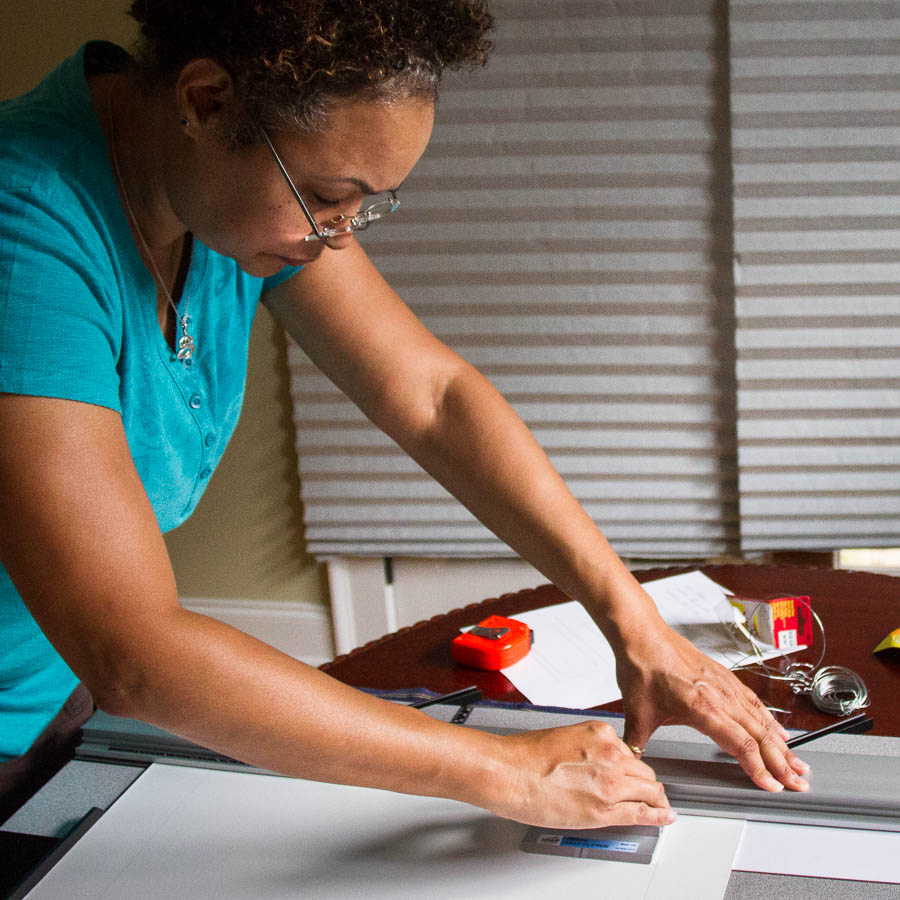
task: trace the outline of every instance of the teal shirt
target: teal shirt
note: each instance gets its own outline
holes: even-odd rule
[[[86,73],[120,69],[125,52],[109,44],[90,43],[65,61],[29,94],[0,104],[0,392],[63,398],[108,407],[121,415],[130,451],[162,532],[180,525],[195,508],[238,421],[244,391],[249,333],[261,292],[296,272],[290,268],[265,281],[242,272],[234,262],[196,241],[182,298],[188,299],[197,351],[189,365],[177,360],[162,335],[157,316],[155,283],[137,253],[117,191],[102,131],[87,90]],[[6,572],[0,566],[0,760],[23,753],[64,703],[78,681],[32,619]]]

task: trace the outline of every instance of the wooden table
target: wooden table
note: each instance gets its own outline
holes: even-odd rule
[[[900,736],[900,650],[878,655],[871,652],[890,630],[900,627],[900,577],[802,566],[717,565],[700,568],[706,575],[739,595],[762,599],[779,593],[808,595],[826,630],[826,653],[821,665],[840,665],[854,670],[866,683],[871,703],[868,711],[875,724],[872,734]],[[420,687],[443,693],[474,685],[480,686],[485,698],[516,703],[528,702],[500,672],[485,672],[455,665],[450,657],[450,642],[462,626],[474,624],[492,613],[510,616],[535,608],[566,602],[568,598],[550,584],[488,600],[440,615],[381,638],[319,667],[350,686],[380,689],[400,689]],[[768,704],[790,711],[778,717],[788,729],[810,730],[832,722],[834,718],[815,709],[808,697],[794,695],[786,685],[745,672],[738,676]],[[634,573],[641,582],[692,570],[684,567],[642,570]],[[815,662],[821,651],[820,643],[796,658]],[[598,708],[622,712],[620,701]]]

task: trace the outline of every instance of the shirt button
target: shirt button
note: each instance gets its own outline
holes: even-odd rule
[[[194,393],[189,400],[189,404],[191,408],[196,410],[201,406],[202,402],[200,395]]]
[[[216,437],[214,433],[208,433],[205,438],[205,446],[210,447],[216,442]]]
[[[207,467],[202,470],[199,474],[199,477],[204,480],[210,477],[211,473],[211,469]]]

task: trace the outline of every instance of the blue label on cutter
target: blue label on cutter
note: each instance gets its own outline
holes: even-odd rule
[[[564,836],[559,846],[564,846],[575,847],[631,853],[637,852],[639,844],[637,842],[603,839],[593,839]]]

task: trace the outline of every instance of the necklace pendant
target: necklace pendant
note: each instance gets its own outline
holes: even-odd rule
[[[182,336],[178,341],[178,349],[176,354],[176,358],[183,362],[192,358],[195,350],[195,342],[185,329]]]

